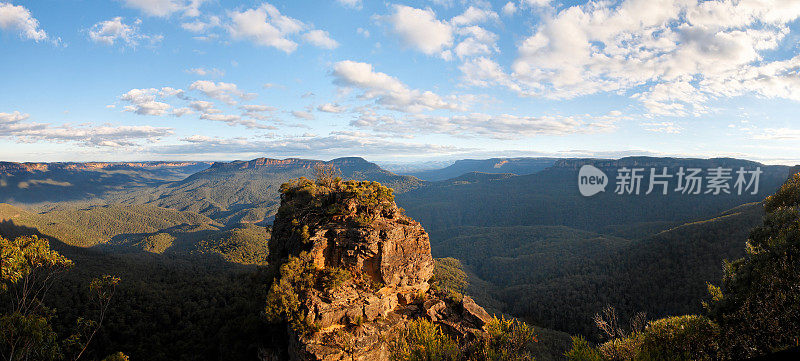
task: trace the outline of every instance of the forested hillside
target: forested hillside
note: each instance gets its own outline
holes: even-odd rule
[[[211,162],[159,162],[113,163],[96,162],[92,163],[26,163],[0,162],[0,202],[29,203],[73,201],[84,201],[103,197],[112,192],[159,185],[167,182],[181,180],[210,166]]]
[[[432,232],[462,226],[475,226],[558,225],[596,232],[608,232],[634,238],[645,236],[681,223],[704,219],[744,203],[760,201],[777,189],[790,174],[788,166],[768,166],[754,162],[731,159],[687,159],[638,157],[615,160],[560,160],[552,167],[532,175],[505,177],[485,177],[466,182],[447,181],[428,183],[414,190],[397,195],[398,203]],[[648,188],[648,178],[643,179],[640,195],[614,193],[616,170],[620,167],[642,167],[646,169],[667,167],[670,174],[676,174],[679,166],[705,169],[721,166],[731,168],[763,169],[757,194],[704,194],[684,194],[672,191],[662,196],[660,187],[648,196],[644,194]],[[578,169],[585,164],[591,164],[605,171],[610,179],[606,191],[590,197],[583,197],[578,191]],[[670,191],[678,187],[674,177],[668,181]]]
[[[462,261],[480,281],[483,298],[504,312],[525,318],[534,324],[569,332],[595,336],[596,330],[591,317],[609,303],[625,314],[644,312],[653,317],[671,314],[697,312],[701,307],[699,300],[706,294],[706,282],[720,282],[723,259],[741,258],[749,230],[761,220],[763,212],[760,204],[754,203],[738,207],[708,220],[686,224],[640,240],[631,240],[557,226],[467,227],[431,232],[432,251],[436,257],[453,257]]]
[[[720,284],[723,280],[723,261],[743,257],[750,230],[761,223],[764,211],[762,200],[784,182],[791,169],[731,159],[697,160],[630,158],[619,160],[557,160],[554,166],[530,175],[472,172],[439,182],[425,182],[413,177],[397,176],[359,158],[343,158],[324,163],[295,159],[221,163],[179,181],[105,194],[106,199],[125,203],[60,202],[33,206],[0,204],[0,237],[35,234],[52,240],[52,247],[77,263],[51,291],[52,306],[56,309],[55,327],[64,334],[86,309],[87,282],[101,273],[122,277],[115,304],[93,349],[97,358],[121,350],[135,359],[167,360],[172,358],[204,360],[241,359],[258,352],[259,347],[276,341],[267,336],[274,334],[260,319],[267,280],[268,264],[272,217],[280,200],[277,195],[282,181],[313,173],[315,164],[337,165],[344,177],[382,181],[397,187],[396,201],[411,216],[416,215],[430,235],[432,257],[457,259],[468,279],[465,291],[492,313],[518,317],[534,326],[543,342],[536,344],[538,359],[557,359],[568,347],[564,332],[602,341],[594,316],[610,304],[623,320],[643,311],[650,320],[665,316],[703,313],[701,301],[708,296],[707,283]],[[587,199],[577,192],[577,169],[588,162],[612,175],[617,166],[668,167],[761,166],[764,171],[757,195],[618,195],[608,191]]]
[[[280,185],[294,178],[311,176],[315,164],[330,164],[337,167],[345,178],[361,180],[369,179],[387,184],[400,192],[418,187],[422,183],[419,179],[408,176],[398,176],[360,158],[339,158],[328,162],[300,159],[288,159],[282,160],[262,158],[245,162],[215,163],[211,168],[195,174],[181,181],[165,184],[154,188],[144,189],[112,197],[110,201],[128,204],[145,204],[202,214],[227,225],[242,223],[271,223],[280,201],[278,189]]]
[[[404,174],[411,175],[426,181],[440,181],[460,176],[467,173],[477,172],[484,173],[509,173],[519,175],[523,175],[532,174],[551,166],[555,163],[556,159],[552,158],[494,158],[490,159],[470,159],[458,160],[453,164],[441,169],[429,170],[417,172],[403,173]]]
[[[66,204],[44,212],[38,212],[0,203],[0,219],[6,227],[24,227],[38,230],[39,234],[72,246],[97,248],[114,253],[134,253],[138,252],[184,254],[215,254],[233,262],[260,264],[266,262],[269,228],[245,224],[228,227],[196,213],[166,209],[147,205],[113,205],[77,207]]]

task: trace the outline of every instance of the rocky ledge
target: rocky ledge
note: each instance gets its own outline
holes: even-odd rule
[[[411,319],[424,318],[439,325],[448,333],[461,339],[469,339],[481,336],[492,317],[469,297],[459,299],[442,295],[430,289],[429,281],[433,275],[434,265],[428,235],[419,223],[404,215],[394,202],[392,190],[374,182],[341,181],[315,182],[302,178],[283,186],[281,206],[275,219],[270,249],[271,262],[276,268],[276,277],[268,297],[268,317],[288,321],[288,357],[292,360],[388,360],[390,342]]]

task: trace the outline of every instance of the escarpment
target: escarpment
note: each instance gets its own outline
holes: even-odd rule
[[[302,178],[281,186],[281,205],[275,220],[270,248],[270,263],[276,266],[276,276],[270,289],[267,302],[267,316],[274,321],[286,321],[288,325],[288,357],[293,360],[389,360],[389,342],[414,318],[423,318],[438,324],[447,332],[461,339],[473,339],[484,334],[484,327],[491,318],[487,312],[468,297],[458,299],[438,294],[431,289],[429,282],[433,274],[434,266],[428,235],[419,223],[406,216],[394,202],[393,191],[375,182],[329,180],[316,182]]]

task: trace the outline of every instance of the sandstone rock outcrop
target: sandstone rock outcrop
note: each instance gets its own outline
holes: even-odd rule
[[[442,329],[462,339],[476,337],[484,332],[483,327],[492,318],[469,297],[457,300],[438,295],[430,289],[429,281],[433,275],[434,265],[428,235],[419,223],[404,215],[394,202],[391,190],[375,182],[335,181],[325,186],[302,178],[282,187],[282,203],[275,220],[270,248],[271,264],[281,264],[291,257],[302,257],[309,265],[309,272],[320,275],[314,285],[302,291],[297,319],[301,319],[306,328],[289,327],[289,358],[293,360],[389,360],[388,341],[411,319],[423,317],[440,325]]]

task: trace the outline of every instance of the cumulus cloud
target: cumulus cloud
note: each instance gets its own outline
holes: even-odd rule
[[[467,84],[477,86],[486,87],[494,85],[498,85],[505,86],[516,91],[521,91],[521,89],[511,76],[504,71],[501,66],[492,60],[485,57],[480,57],[468,61],[462,64],[459,68],[463,75],[462,80]]]
[[[219,113],[220,111],[216,109],[214,103],[207,101],[201,101],[197,100],[199,101],[192,101],[189,106],[195,110],[202,113]]]
[[[513,78],[521,94],[559,99],[603,92],[631,93],[652,113],[658,115],[703,114],[703,101],[716,97],[753,93],[760,96],[798,99],[796,68],[800,65],[800,59],[768,59],[764,54],[778,48],[789,32],[788,23],[800,17],[800,3],[793,1],[764,2],[759,0],[715,1],[671,0],[655,2],[644,0],[625,0],[617,4],[597,0],[544,14],[541,24],[530,37],[521,42],[517,57],[511,67]],[[528,5],[541,5],[546,2],[528,0]]]
[[[481,23],[489,21],[498,21],[499,17],[498,14],[491,10],[483,9],[478,8],[473,6],[469,6],[463,13],[451,19],[451,23],[458,26],[472,25]]]
[[[435,13],[429,9],[419,9],[403,5],[393,5],[393,13],[384,18],[392,25],[392,31],[399,36],[406,45],[413,47],[429,55],[439,54],[453,43],[453,27],[446,22],[437,19]]]
[[[221,82],[216,83],[212,81],[204,80],[200,80],[192,83],[189,87],[190,90],[196,90],[201,92],[207,96],[224,102],[231,105],[238,103],[235,98],[243,100],[253,99],[257,94],[251,93],[246,93],[238,89],[237,84]]]
[[[153,141],[173,133],[171,128],[147,126],[112,126],[104,125],[102,126],[82,126],[74,127],[70,126],[48,127],[41,129],[28,131],[17,134],[18,138],[28,141],[71,142],[80,142],[88,146],[111,147],[125,147],[137,145],[141,141],[146,140]]]
[[[335,64],[333,72],[334,82],[340,86],[360,89],[364,92],[360,96],[365,99],[374,99],[380,104],[392,109],[405,112],[417,112],[440,109],[460,110],[464,108],[453,101],[449,101],[430,91],[422,91],[410,88],[397,79],[384,73],[373,71],[372,64],[350,61],[342,61]]]
[[[212,15],[203,20],[199,19],[193,21],[181,23],[181,27],[186,30],[195,33],[202,33],[206,32],[211,29],[216,27],[221,26],[221,19],[217,16]]]
[[[172,96],[180,96],[184,93],[182,90],[169,87],[165,87],[160,89],[153,88],[143,89],[132,89],[120,97],[121,100],[130,104],[123,107],[124,111],[133,112],[137,114],[144,115],[159,116],[163,115],[169,111],[171,107],[168,103],[161,102],[159,98],[164,98]]]
[[[322,30],[311,30],[303,35],[303,38],[308,42],[315,46],[326,49],[334,49],[338,47],[339,43],[331,38],[327,32]]]
[[[487,55],[498,50],[496,44],[497,40],[497,35],[478,26],[470,26],[458,30],[458,33],[465,36],[465,39],[458,44],[454,49],[455,54],[460,58],[474,57],[480,55]]]
[[[200,15],[199,7],[206,1],[204,0],[123,0],[124,4],[131,8],[137,9],[150,16],[161,17],[168,17],[175,13],[182,13],[184,16],[195,17]]]
[[[305,111],[292,111],[291,114],[295,117],[299,119],[312,120],[314,119],[314,115],[309,112]]]
[[[147,41],[151,43],[159,42],[163,37],[159,35],[147,35],[139,33],[138,25],[141,24],[141,20],[136,20],[130,25],[124,23],[122,17],[116,17],[112,19],[96,23],[89,31],[89,37],[93,42],[111,46],[118,42],[128,46],[134,47],[138,45],[140,41]]]
[[[54,126],[44,123],[30,123],[25,121],[29,119],[29,115],[15,111],[11,113],[0,112],[0,138],[11,138],[21,142],[54,142],[58,143],[69,142],[77,142],[86,146],[117,147],[132,146],[143,140],[156,140],[161,137],[172,134],[172,128],[145,126],[118,126],[104,125],[100,126],[84,125],[74,126],[68,125]]]
[[[48,36],[44,30],[40,29],[38,20],[34,18],[28,9],[20,5],[14,5],[10,3],[0,2],[0,30],[16,32],[20,38],[37,41],[47,40]]]
[[[460,59],[493,53],[497,51],[497,35],[477,25],[483,23],[490,22],[495,23],[499,22],[499,15],[490,9],[470,6],[462,13],[447,21],[438,19],[433,11],[429,9],[421,9],[400,5],[394,5],[392,14],[380,18],[386,20],[392,27],[392,31],[399,36],[404,44],[429,55],[437,55],[447,61],[454,59],[454,54]]]
[[[512,15],[517,12],[517,7],[515,3],[513,2],[508,2],[503,6],[502,11],[503,14],[508,16]]]
[[[173,116],[177,117],[181,117],[184,115],[190,114],[194,113],[191,109],[186,107],[181,107],[183,108],[174,108],[171,113]]]
[[[23,114],[18,111],[11,113],[4,113],[0,112],[0,124],[11,124],[18,123],[29,118],[29,114]]]
[[[324,104],[322,104],[317,107],[317,110],[322,112],[333,113],[341,113],[346,112],[347,108],[338,104],[328,103]]]
[[[259,45],[273,47],[288,53],[295,51],[298,45],[295,41],[289,39],[288,36],[298,33],[306,27],[301,21],[281,14],[279,10],[271,4],[266,3],[255,9],[250,9],[240,12],[231,12],[230,15],[232,22],[228,26],[228,30],[234,39],[248,39]]]

